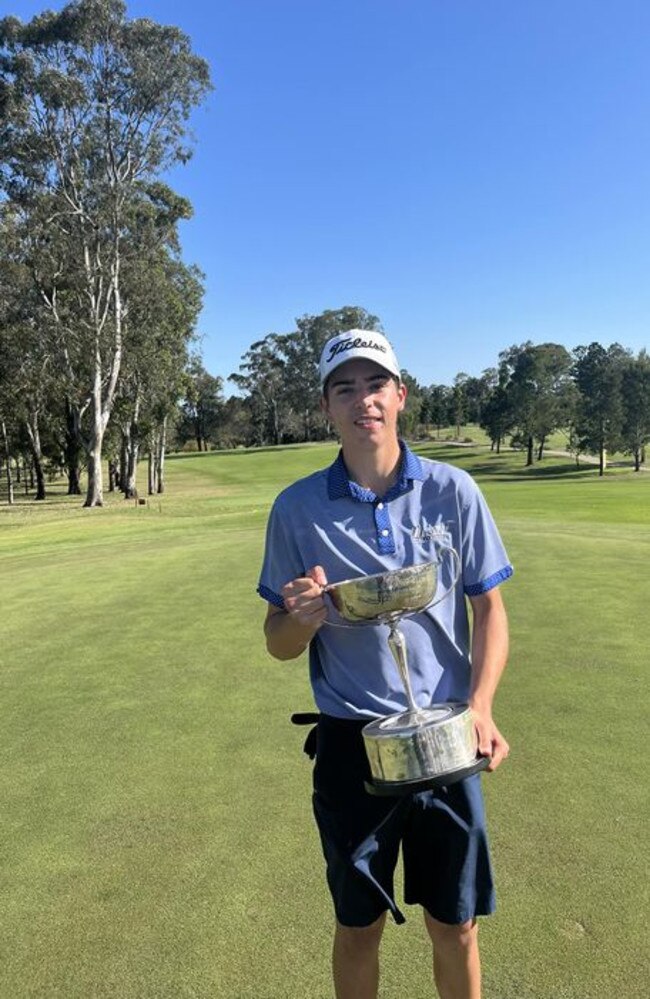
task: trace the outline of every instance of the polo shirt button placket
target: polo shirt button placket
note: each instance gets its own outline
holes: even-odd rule
[[[374,511],[374,515],[377,537],[378,549],[381,554],[394,554],[395,548],[388,510],[384,502],[380,501],[375,504]]]

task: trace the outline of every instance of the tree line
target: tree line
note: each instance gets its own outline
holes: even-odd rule
[[[601,475],[605,470],[608,451],[630,454],[637,472],[643,463],[650,434],[650,357],[644,349],[636,355],[616,342],[607,348],[596,341],[570,351],[560,344],[523,342],[499,353],[497,364],[476,377],[460,372],[450,386],[442,384],[423,386],[406,369],[401,372],[409,391],[400,429],[408,437],[438,433],[444,427],[455,427],[457,439],[468,422],[483,427],[497,453],[505,443],[523,450],[526,466],[542,459],[549,436],[560,429],[566,434],[566,448],[578,458],[582,454],[597,455]],[[295,331],[283,334],[272,333],[253,343],[242,357],[240,369],[229,377],[240,393],[224,400],[222,380],[208,375],[199,362],[194,377],[195,402],[191,412],[186,403],[182,418],[180,441],[194,439],[199,450],[212,446],[220,447],[273,445],[323,439],[332,433],[321,411],[317,360],[328,337],[351,328],[382,330],[379,318],[356,306],[297,318]]]
[[[188,38],[180,30],[143,19],[128,20],[123,0],[76,0],[58,12],[46,11],[26,23],[15,17],[0,19],[0,240],[0,447],[10,502],[16,473],[23,469],[34,481],[37,499],[45,496],[46,465],[64,465],[70,494],[80,493],[81,465],[87,470],[86,507],[103,504],[103,458],[108,458],[110,489],[119,484],[127,496],[135,491],[135,470],[142,450],[149,456],[149,489],[163,490],[167,427],[183,391],[188,358],[203,294],[201,271],[181,260],[178,224],[191,216],[191,204],[161,179],[167,169],[190,158],[188,118],[210,87],[208,65],[192,53]]]

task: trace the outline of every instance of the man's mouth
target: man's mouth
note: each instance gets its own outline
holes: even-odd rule
[[[380,417],[361,417],[354,421],[355,425],[364,428],[369,428],[378,425],[382,422]]]

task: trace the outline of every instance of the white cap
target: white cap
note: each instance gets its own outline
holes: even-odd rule
[[[333,336],[325,345],[321,354],[319,366],[321,389],[334,370],[347,361],[358,359],[365,359],[373,361],[399,379],[400,369],[392,347],[384,335],[374,331],[353,329]]]

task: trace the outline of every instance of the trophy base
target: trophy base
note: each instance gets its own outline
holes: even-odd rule
[[[390,789],[402,789],[408,794],[412,789],[442,786],[469,775],[468,768],[476,767],[478,760],[478,742],[473,717],[467,703],[434,703],[427,708],[420,708],[377,719],[364,727],[362,731],[373,786]]]
[[[375,779],[363,782],[367,793],[376,796],[402,796],[451,785],[486,769],[490,762],[490,758],[485,756],[479,756],[470,764],[446,773],[406,780],[387,780]]]

